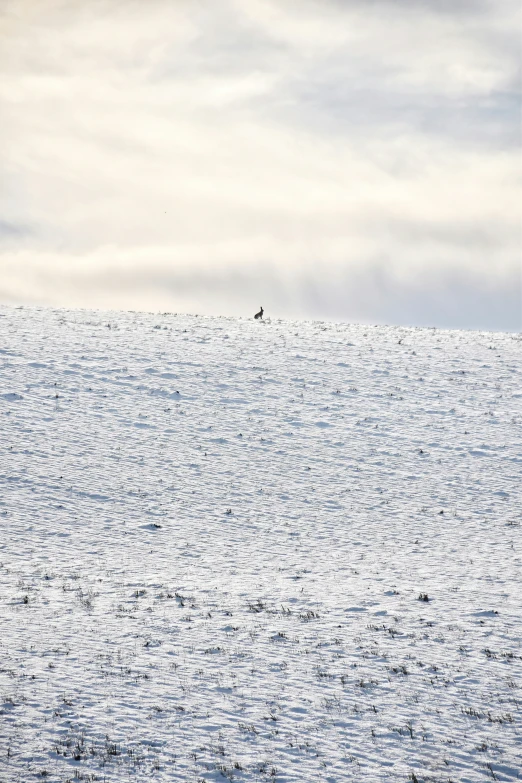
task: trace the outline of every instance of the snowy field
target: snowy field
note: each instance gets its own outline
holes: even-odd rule
[[[1,307],[0,324],[0,783],[87,781],[242,781],[270,783],[412,782],[469,783],[522,780],[522,560],[522,368],[520,335],[313,323]]]

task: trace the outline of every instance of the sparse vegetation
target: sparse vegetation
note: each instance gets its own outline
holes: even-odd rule
[[[520,732],[520,616],[515,606],[521,574],[515,537],[522,517],[510,484],[519,448],[516,438],[519,341],[496,334],[494,352],[481,344],[480,334],[306,323],[294,334],[285,323],[267,322],[254,333],[244,321],[176,316],[61,314],[59,327],[48,312],[7,310],[6,350],[18,350],[15,364],[0,351],[3,383],[19,396],[0,397],[1,433],[0,509],[3,533],[0,571],[2,634],[0,641],[0,780],[105,783],[148,780],[193,783],[323,780],[372,781],[382,775],[382,759],[393,758],[403,780],[420,783],[516,779],[515,740]]]

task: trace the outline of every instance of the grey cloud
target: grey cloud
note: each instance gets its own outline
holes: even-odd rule
[[[516,332],[522,329],[521,275],[514,272],[501,281],[493,282],[471,272],[465,273],[458,269],[441,272],[431,271],[419,278],[406,280],[398,278],[392,270],[388,271],[384,265],[377,265],[345,280],[346,300],[336,302],[338,317],[346,319],[350,311],[357,313],[357,317],[365,321],[407,325],[432,326],[451,328],[503,330]],[[340,280],[336,290],[342,290],[343,284]]]
[[[7,240],[27,238],[34,234],[34,229],[23,223],[0,219],[0,243]]]
[[[0,297],[9,302],[27,301],[54,305],[68,303],[104,307],[249,316],[254,308],[263,305],[267,315],[272,317],[312,319],[511,331],[516,332],[522,330],[522,281],[520,271],[512,270],[495,279],[480,270],[454,268],[422,270],[412,276],[404,276],[383,259],[371,261],[357,267],[342,265],[334,269],[324,266],[319,256],[314,263],[290,275],[268,259],[243,268],[223,265],[206,268],[162,268],[150,263],[147,268],[128,269],[111,266],[95,269],[89,274],[70,263],[54,273],[41,269],[39,275],[40,295],[24,296],[12,288],[0,292]]]
[[[476,275],[456,271],[429,275],[429,280],[402,280],[381,264],[369,265],[363,269],[347,271],[343,274],[320,274],[320,261],[316,274],[297,274],[292,281],[281,279],[273,270],[247,274],[197,277],[183,276],[162,280],[161,285],[178,296],[182,292],[194,301],[202,298],[211,298],[227,304],[235,314],[249,312],[248,308],[263,304],[268,314],[328,320],[359,321],[375,323],[497,330],[518,332],[522,329],[521,276],[516,274],[492,285]]]
[[[398,89],[392,92],[378,85],[382,78],[376,75],[369,83],[354,84],[337,73],[337,78],[306,80],[294,86],[294,100],[291,110],[293,118],[320,133],[349,134],[367,134],[369,130],[382,136],[409,133],[441,135],[457,144],[486,145],[492,147],[517,147],[521,141],[520,112],[520,95],[518,90],[496,92],[480,98],[468,99],[450,95],[409,93]]]
[[[497,0],[310,0],[311,4],[322,7],[326,4],[340,11],[355,8],[363,10],[376,9],[386,12],[397,10],[412,10],[416,12],[429,12],[442,15],[446,14],[464,16],[474,18],[488,15],[499,14],[499,5]],[[511,4],[511,13],[516,12],[519,8],[518,4],[512,0],[508,0],[503,4],[507,7]]]

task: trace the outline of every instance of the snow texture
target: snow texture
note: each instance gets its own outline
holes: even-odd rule
[[[343,781],[468,783],[521,780],[522,601],[521,596],[522,379],[519,335],[278,321],[2,307],[0,311],[0,782],[5,783],[85,781],[220,781],[336,783]]]

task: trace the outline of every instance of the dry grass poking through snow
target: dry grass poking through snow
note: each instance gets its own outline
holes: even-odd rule
[[[521,527],[522,409],[521,339],[517,335],[177,316],[0,308],[0,782],[7,783],[85,781],[219,781],[337,783],[345,781],[463,783],[518,780],[522,776],[520,706],[522,675]]]

